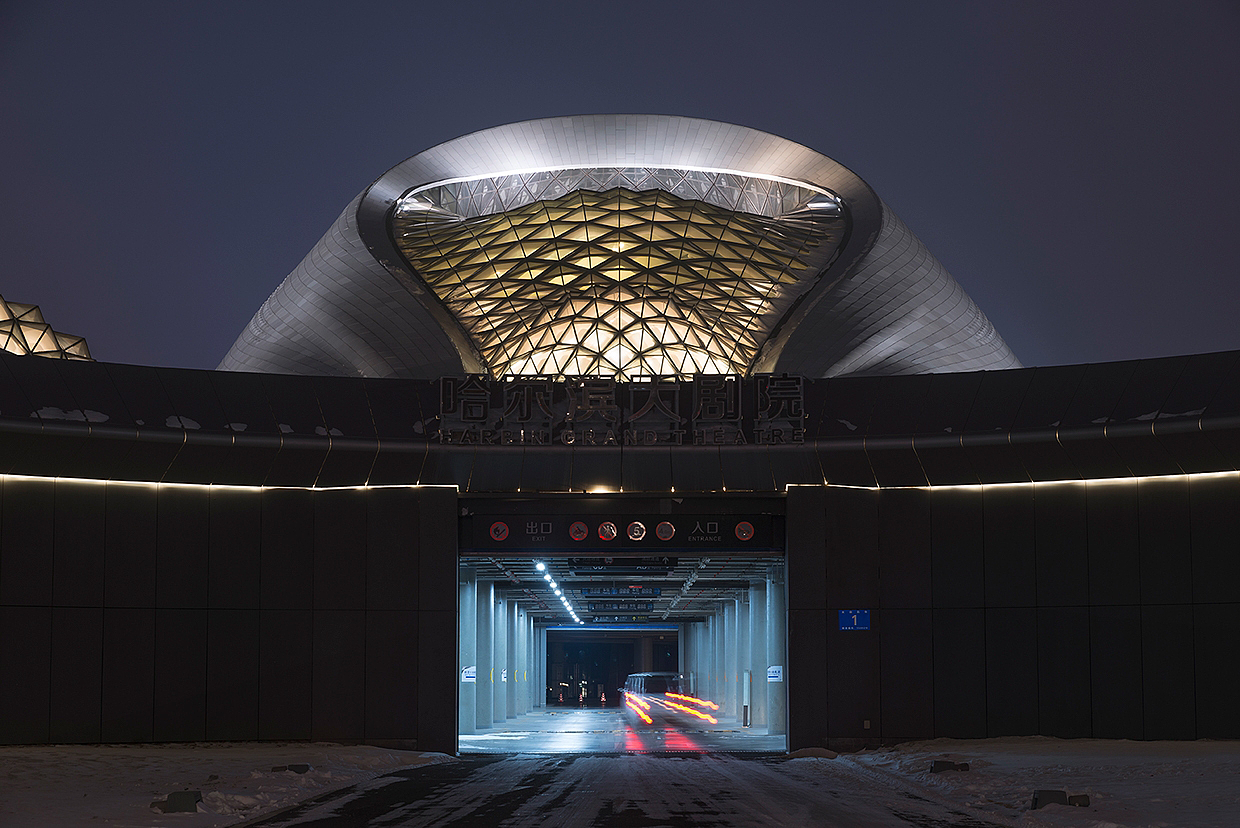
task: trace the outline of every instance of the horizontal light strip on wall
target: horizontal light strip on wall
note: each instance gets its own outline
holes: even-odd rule
[[[9,474],[0,474],[0,481],[21,480],[80,483],[102,485],[126,485],[135,486],[264,491],[274,490],[321,491],[352,491],[390,489],[450,489],[459,493],[460,487],[455,484],[392,484],[320,487],[316,486],[221,484],[189,483],[165,481],[142,481],[115,479],[81,478],[77,477]]]
[[[922,490],[971,489],[977,490],[990,488],[1098,484],[1133,484],[1144,481],[1165,480],[1187,480],[1229,477],[1240,477],[1240,471],[1232,470],[1225,471],[1118,477],[1001,482],[974,484],[940,484],[893,486],[871,486],[835,483],[824,480],[822,484],[788,484],[784,491],[797,487],[821,488],[825,487],[873,491],[894,490]]]
[[[1003,482],[976,484],[941,484],[898,486],[871,486],[835,483],[825,480],[821,483],[788,483],[784,490],[800,487],[817,488],[824,487],[873,491],[896,490],[917,490],[980,489],[1010,487],[1028,487],[1070,485],[1119,485],[1158,480],[1186,480],[1240,477],[1240,470],[1119,477]],[[0,474],[0,481],[19,480],[161,487],[264,491],[273,490],[318,491],[357,491],[391,489],[449,489],[461,494],[461,487],[456,484],[386,484],[343,486],[320,486],[220,484],[189,483],[166,481],[144,481],[36,475]],[[623,489],[611,490],[601,487],[593,487],[589,490],[514,490],[514,493],[555,495],[625,493]],[[726,489],[681,493],[695,495],[728,494]],[[730,495],[765,494],[759,490],[733,490]],[[629,491],[628,494],[659,494],[663,491]]]

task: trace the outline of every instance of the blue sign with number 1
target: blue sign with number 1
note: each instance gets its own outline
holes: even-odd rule
[[[870,610],[839,610],[839,630],[870,630]]]

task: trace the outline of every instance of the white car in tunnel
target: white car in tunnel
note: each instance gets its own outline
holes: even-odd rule
[[[716,714],[720,708],[715,702],[697,698],[687,692],[688,688],[682,674],[671,672],[630,673],[623,688],[625,713],[629,724],[639,727],[672,725],[679,727],[687,726],[698,727],[717,724]]]

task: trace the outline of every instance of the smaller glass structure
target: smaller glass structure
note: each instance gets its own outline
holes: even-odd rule
[[[0,348],[11,353],[80,360],[92,360],[85,338],[55,331],[45,320],[38,305],[7,301],[0,295]]]

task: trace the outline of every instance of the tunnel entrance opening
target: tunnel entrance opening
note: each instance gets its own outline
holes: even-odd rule
[[[546,631],[545,704],[550,710],[604,708],[620,708],[624,706],[622,689],[629,674],[652,670],[679,672],[679,629],[674,625],[652,624],[644,627],[610,628],[606,625],[569,627],[548,627]]]
[[[683,550],[663,550],[657,557],[575,557],[567,555],[461,556],[459,563],[459,663],[458,748],[461,753],[766,752],[786,750],[786,612],[783,556],[689,555]],[[645,674],[673,677],[643,683],[629,678]]]

